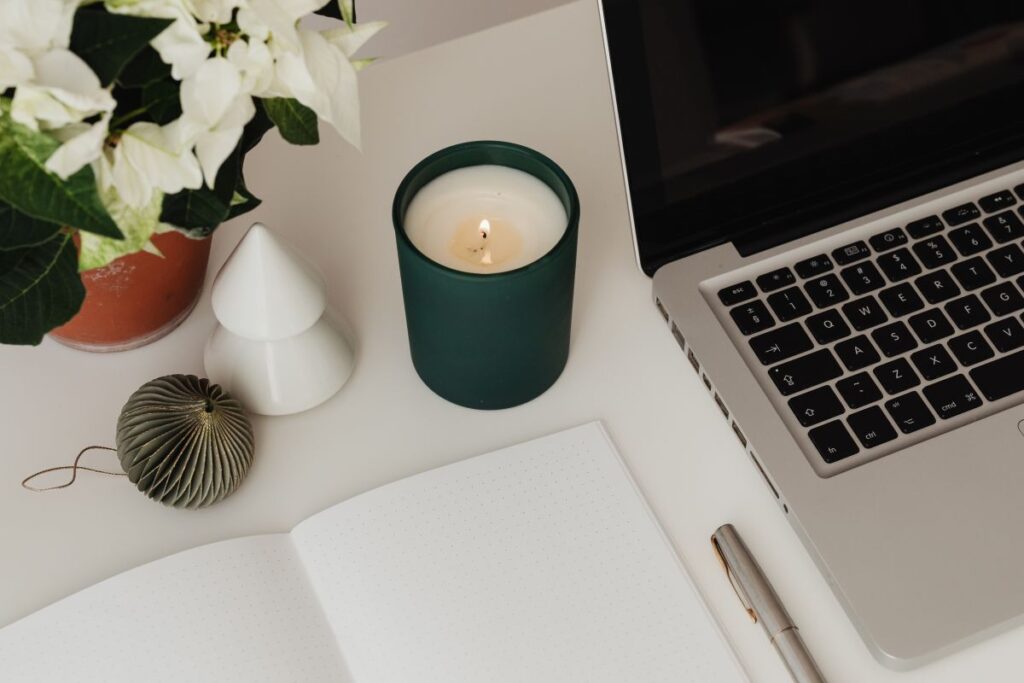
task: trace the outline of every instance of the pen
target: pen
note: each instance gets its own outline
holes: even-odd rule
[[[735,529],[730,523],[718,528],[711,537],[711,543],[736,593],[752,620],[761,624],[793,679],[797,683],[827,683],[799,635],[798,630],[772,587]]]

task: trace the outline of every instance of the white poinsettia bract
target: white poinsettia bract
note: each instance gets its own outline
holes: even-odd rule
[[[147,247],[148,236],[172,223],[157,209],[180,192],[213,192],[224,164],[239,148],[247,125],[257,116],[261,100],[282,98],[296,101],[353,145],[360,144],[359,107],[356,73],[368,60],[354,59],[354,53],[384,25],[380,22],[354,23],[351,0],[0,0],[0,115],[29,131],[52,139],[44,168],[64,181],[89,168],[96,180],[97,195],[123,233],[133,236],[119,245],[101,242],[112,238],[89,235],[89,268],[127,252]],[[88,50],[75,51],[75,36],[84,17],[93,25],[106,19],[157,27],[133,55],[146,51],[152,57],[146,68],[160,70],[153,82],[137,76],[127,62],[111,72]],[[317,10],[341,18],[332,29],[312,30],[299,22]],[[230,202],[240,201],[237,191]]]

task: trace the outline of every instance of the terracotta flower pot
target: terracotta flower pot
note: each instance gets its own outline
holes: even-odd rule
[[[77,349],[98,352],[122,351],[143,346],[168,334],[184,320],[194,307],[202,291],[210,249],[210,239],[193,240],[175,231],[153,236],[153,244],[163,253],[163,258],[144,252],[135,253],[119,258],[107,266],[82,273],[86,294],[81,310],[68,323],[51,331],[50,336],[61,343]]]

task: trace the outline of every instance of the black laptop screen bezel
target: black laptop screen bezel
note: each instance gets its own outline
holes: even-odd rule
[[[1024,82],[1011,85],[964,100],[956,106],[913,120],[899,123],[751,177],[720,186],[681,202],[669,203],[652,210],[642,211],[636,188],[650,184],[650,175],[657,166],[655,115],[651,103],[648,68],[638,42],[643,39],[633,0],[601,0],[604,26],[626,176],[632,201],[635,236],[641,268],[650,276],[664,264],[730,241],[746,256],[1002,166],[1024,159]]]

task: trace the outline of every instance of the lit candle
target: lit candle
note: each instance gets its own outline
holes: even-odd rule
[[[430,389],[458,405],[481,409],[501,409],[519,405],[542,394],[556,381],[565,366],[569,351],[577,240],[579,228],[579,201],[571,180],[555,162],[535,150],[501,141],[472,141],[435,152],[414,166],[398,187],[392,209],[410,353],[415,370]]]
[[[405,216],[404,227],[410,240],[425,256],[444,266],[465,272],[485,274],[514,270],[535,261],[552,249],[567,229],[568,219],[563,203],[548,185],[529,173],[505,166],[493,165],[478,165],[460,168],[436,177],[419,190],[410,203]]]

